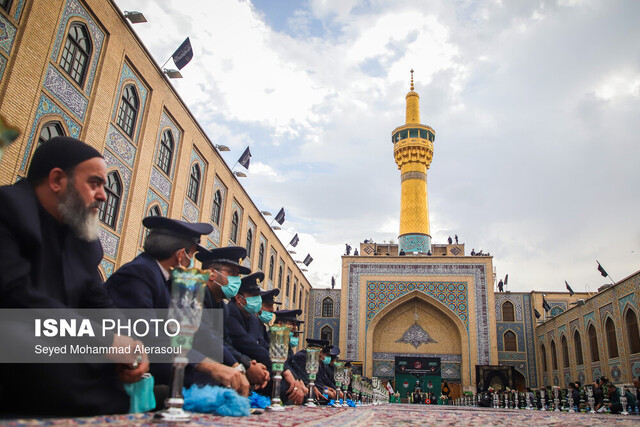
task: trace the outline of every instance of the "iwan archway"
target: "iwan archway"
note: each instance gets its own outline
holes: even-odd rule
[[[468,389],[471,385],[469,336],[465,325],[451,310],[434,298],[419,291],[413,291],[392,302],[378,312],[368,325],[366,336],[365,357],[365,365],[366,375],[393,378],[394,360],[396,356],[408,355],[441,358],[442,379],[459,386],[454,388]]]

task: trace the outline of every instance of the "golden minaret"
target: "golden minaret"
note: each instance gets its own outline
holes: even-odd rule
[[[392,141],[394,145],[394,155],[396,163],[401,172],[401,210],[400,219],[399,250],[409,253],[419,252],[426,253],[431,250],[431,241],[428,209],[427,186],[427,173],[433,157],[433,146],[435,138],[435,131],[429,126],[420,124],[419,97],[418,93],[414,91],[413,70],[411,70],[411,81],[410,90],[406,96],[406,124],[396,128],[392,133]]]

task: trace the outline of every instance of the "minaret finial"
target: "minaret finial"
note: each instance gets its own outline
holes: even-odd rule
[[[411,81],[410,90],[413,91],[414,89],[414,81],[413,76],[414,70],[412,69],[410,70],[411,76]]]

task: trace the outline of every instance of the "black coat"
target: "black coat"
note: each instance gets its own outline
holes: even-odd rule
[[[41,207],[29,182],[24,180],[13,185],[0,187],[0,308],[112,308],[113,304],[105,292],[98,271],[98,266],[102,258],[102,247],[98,241],[88,242],[79,239],[68,229],[61,225]],[[92,415],[128,412],[129,399],[116,375],[113,364],[0,364],[0,412],[18,414],[34,414],[68,416]]]
[[[265,365],[267,369],[271,369],[271,363],[268,349],[261,345],[257,338],[257,331],[261,328],[260,321],[255,315],[247,315],[236,305],[235,300],[231,300],[227,305],[228,316],[225,317],[225,339],[232,344],[234,349],[254,360]]]

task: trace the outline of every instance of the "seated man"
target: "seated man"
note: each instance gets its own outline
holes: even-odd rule
[[[212,225],[204,223],[189,223],[158,216],[143,218],[143,225],[150,230],[144,242],[144,252],[112,274],[105,284],[107,291],[117,306],[121,308],[141,308],[168,309],[171,301],[170,282],[170,268],[179,266],[188,267],[193,265],[195,253],[200,249],[199,243],[201,236],[211,233]],[[189,354],[190,359],[194,361],[196,366],[190,365],[184,375],[188,376],[192,368],[203,373],[220,385],[229,386],[244,395],[248,395],[249,384],[242,372],[214,361],[194,348]],[[171,364],[153,364],[151,369],[157,384],[170,384]]]
[[[0,308],[114,308],[113,304],[104,289],[97,270],[103,254],[98,237],[98,209],[105,200],[106,163],[98,151],[81,141],[66,137],[56,137],[36,148],[26,179],[0,189]],[[148,369],[148,363],[143,363],[133,370],[131,364],[84,364],[66,363],[62,364],[0,364],[0,413],[58,416],[83,416],[129,412],[129,399],[121,383],[137,382]],[[127,338],[108,337],[129,345],[136,342]]]
[[[261,292],[262,302],[262,308],[258,315],[258,317],[263,324],[262,327],[262,337],[257,340],[268,350],[270,345],[269,324],[275,317],[275,305],[282,304],[274,299],[279,295],[280,289],[276,288],[271,290]]]
[[[314,392],[315,398],[321,400],[325,387],[327,388],[329,399],[335,399],[336,395],[335,389],[330,386],[327,380],[327,375],[326,366],[330,363],[331,357],[329,354],[328,341],[306,338],[307,348],[316,348],[320,349],[319,360],[319,365],[314,382]],[[305,349],[295,353],[291,360],[291,364],[296,372],[304,373],[301,379],[307,388],[310,382],[306,370],[306,364],[307,350]]]
[[[204,309],[223,309],[224,327],[221,335],[225,336],[226,324],[229,320],[229,309],[223,300],[235,297],[241,285],[239,274],[247,274],[251,271],[236,260],[242,260],[246,255],[246,250],[241,247],[229,247],[200,251],[195,257],[202,262],[202,268],[210,271],[211,275],[207,285],[204,303]],[[269,372],[264,364],[260,363],[233,347],[232,341],[229,337],[223,337],[224,343],[224,364],[238,369],[246,374],[247,378],[255,390],[263,389],[269,381]],[[194,340],[194,347],[201,348],[211,343],[211,332],[203,332],[207,327],[209,331],[216,328],[207,324],[212,322],[204,312],[202,325]],[[199,376],[194,378],[194,382],[201,383],[203,379]],[[259,321],[255,325],[259,328]]]
[[[304,374],[295,367],[290,364],[293,356],[293,348],[298,346],[298,326],[304,322],[296,318],[303,312],[297,308],[296,310],[282,310],[274,312],[276,316],[275,323],[277,325],[286,326],[290,328],[290,339],[287,359],[284,365],[284,371],[282,374],[283,379],[281,393],[282,399],[284,402],[288,401],[296,405],[303,404],[306,396],[308,396],[308,389],[301,380]]]

